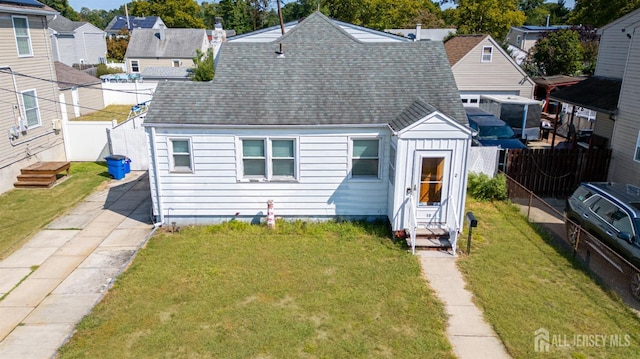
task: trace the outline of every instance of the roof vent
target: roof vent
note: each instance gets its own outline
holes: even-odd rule
[[[275,51],[276,55],[277,53],[277,58],[285,58],[284,50],[283,45],[281,42],[279,45],[279,51]]]

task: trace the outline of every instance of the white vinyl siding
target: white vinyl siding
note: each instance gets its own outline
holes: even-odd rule
[[[491,46],[484,46],[482,50],[482,55],[481,62],[485,63],[489,63],[492,62],[493,47]]]
[[[170,145],[169,147],[170,151],[170,155],[171,171],[174,172],[192,173],[193,171],[192,152],[190,139],[186,138],[169,138]]]
[[[18,54],[20,57],[25,56],[31,56],[33,55],[31,42],[30,35],[28,18],[19,16],[12,16],[13,25],[17,48]]]
[[[380,172],[380,144],[379,139],[355,138],[351,140],[351,178],[356,179],[376,179],[380,178],[379,172]]]
[[[24,106],[24,111],[26,123],[29,129],[40,126],[41,122],[40,117],[40,113],[38,105],[38,101],[36,92],[35,88],[31,90],[25,91],[22,92],[22,98]]]

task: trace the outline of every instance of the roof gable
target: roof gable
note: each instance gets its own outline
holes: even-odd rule
[[[226,42],[221,45],[214,80],[210,83],[160,83],[155,93],[154,104],[146,120],[148,124],[240,125],[265,125],[270,126],[293,125],[391,125],[398,130],[421,118],[406,113],[417,100],[423,101],[427,112],[431,110],[430,106],[460,123],[467,123],[457,88],[441,42],[390,42],[368,43],[357,41],[342,29],[327,21],[323,14],[315,13],[299,24],[296,30],[278,40],[270,42]],[[279,44],[283,44],[284,56],[278,56]],[[328,36],[318,36],[319,32]]]
[[[489,35],[458,35],[448,40],[444,44],[449,61],[450,65],[453,66],[459,62],[463,58],[472,50],[482,42]]]
[[[638,17],[638,21],[640,21],[640,8],[639,8],[605,25],[599,29],[598,28],[598,33],[601,33],[600,34],[609,28],[621,22],[634,17]]]

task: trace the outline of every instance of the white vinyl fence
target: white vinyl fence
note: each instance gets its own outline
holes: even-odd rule
[[[104,161],[104,157],[110,154],[107,139],[107,130],[113,128],[118,123],[114,121],[63,121],[63,130],[66,154],[69,161]]]
[[[483,173],[493,178],[497,173],[498,169],[498,161],[500,152],[498,147],[494,147],[472,146],[470,149],[468,163],[468,172],[473,172],[478,174]]]
[[[148,170],[149,166],[149,153],[147,149],[147,139],[146,134],[142,125],[146,114],[133,118],[111,129],[106,130],[110,149],[113,154],[127,156],[131,161],[130,165],[132,170]]]
[[[145,83],[147,82],[129,82],[125,83],[111,82],[103,82],[102,84],[104,101],[105,106],[114,105],[136,105],[151,100],[158,84],[154,82]]]

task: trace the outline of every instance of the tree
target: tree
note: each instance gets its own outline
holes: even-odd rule
[[[209,81],[213,80],[215,71],[214,66],[214,60],[213,49],[209,48],[206,53],[200,50],[201,49],[196,49],[196,55],[193,59],[194,65],[191,72],[190,77],[193,81]]]
[[[107,37],[106,41],[107,47],[107,58],[114,61],[119,62],[123,62],[124,58],[127,48],[129,40],[129,34],[128,30],[123,28],[123,29],[119,31],[118,35],[114,37]]]
[[[129,11],[132,16],[160,16],[165,24],[170,28],[206,28],[201,17],[201,6],[194,0],[139,0],[129,4]]]
[[[629,13],[640,7],[640,0],[576,0],[573,12],[569,19],[569,23],[579,25],[591,25],[597,27],[604,26],[612,21]]]
[[[583,51],[577,31],[570,29],[563,29],[549,32],[539,40],[533,50],[532,60],[534,65],[542,75],[549,76],[561,74],[568,75],[575,75],[581,72],[583,65]]]
[[[74,9],[69,5],[68,0],[40,0],[40,2],[58,11],[63,16],[73,21],[79,20],[78,15]]]
[[[549,25],[566,24],[570,13],[570,9],[566,8],[564,0],[560,0],[556,3],[544,3],[526,14],[527,18],[524,24],[531,25],[545,26],[547,23],[547,16]]]
[[[80,20],[88,22],[101,29],[105,29],[109,22],[116,16],[125,12],[123,5],[120,10],[114,9],[109,11],[103,10],[92,10],[84,6],[80,11],[79,16]]]
[[[327,15],[338,20],[379,30],[390,28],[406,27],[409,23],[413,28],[415,24],[414,21],[422,17],[426,18],[426,13],[434,14],[436,18],[440,18],[440,9],[431,0],[399,0],[395,1],[385,0],[327,0],[322,4],[329,10]],[[432,18],[429,22],[435,22]]]
[[[503,40],[512,26],[521,26],[525,20],[525,16],[523,12],[518,9],[518,4],[517,0],[459,0],[457,8],[452,11],[453,18],[450,21],[459,28],[457,34],[489,34],[495,39],[499,41]]]

